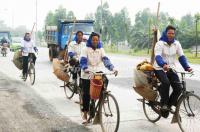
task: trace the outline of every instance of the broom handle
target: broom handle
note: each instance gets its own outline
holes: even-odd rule
[[[30,34],[32,36],[33,31],[36,23],[34,23]]]
[[[72,37],[75,27],[76,18],[74,17],[73,25],[72,30],[70,33],[69,41],[68,41],[64,55],[64,62],[67,62],[68,60],[67,54],[68,52],[68,47],[71,41]]]
[[[154,34],[153,39],[152,49],[151,58],[151,62],[152,66],[155,60],[155,54],[154,50],[157,40],[158,42],[157,37],[157,33],[158,29],[157,31],[159,20],[159,14],[160,6],[160,2],[158,3],[157,14],[157,18],[154,31],[153,32],[153,36]]]

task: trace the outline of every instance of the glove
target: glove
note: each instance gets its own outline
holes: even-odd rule
[[[39,52],[38,51],[37,47],[34,47],[35,52]]]
[[[88,74],[91,72],[87,69],[85,69],[84,72]]]
[[[119,75],[118,74],[118,71],[117,70],[113,70],[115,76]]]

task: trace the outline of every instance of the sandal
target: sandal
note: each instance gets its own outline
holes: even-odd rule
[[[87,116],[87,112],[82,112],[82,117],[83,121],[82,124],[87,124],[88,123]]]

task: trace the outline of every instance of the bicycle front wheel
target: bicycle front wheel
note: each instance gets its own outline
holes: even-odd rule
[[[66,98],[71,99],[73,96],[75,92],[74,90],[74,86],[69,82],[64,82],[64,90],[66,97]]]
[[[117,102],[115,98],[112,94],[107,94],[103,100],[102,101],[100,107],[100,119],[101,127],[103,131],[104,132],[117,132],[119,127],[120,117],[119,107]]]
[[[29,70],[28,69],[28,74],[30,78],[31,85],[34,85],[35,81],[35,67],[33,63],[30,63]]]
[[[159,114],[160,110],[160,106],[157,104],[153,102],[149,101],[147,101],[144,97],[143,99],[143,110],[146,117],[150,122],[154,123],[158,121],[161,117],[160,112]]]
[[[185,97],[181,98],[178,102],[176,110],[176,115],[178,122],[180,128],[182,132],[199,132],[200,130],[200,124],[200,97],[192,93],[188,93]]]

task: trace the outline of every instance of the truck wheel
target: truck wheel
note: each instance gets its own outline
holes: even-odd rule
[[[51,46],[49,49],[49,59],[52,63],[53,59],[53,48]]]

